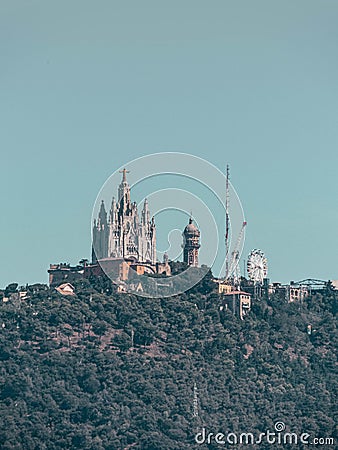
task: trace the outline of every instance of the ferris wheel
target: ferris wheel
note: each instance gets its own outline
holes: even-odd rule
[[[266,278],[268,270],[267,259],[262,251],[258,249],[253,249],[248,257],[247,264],[247,270],[249,278],[252,281],[256,284],[263,284],[263,279]]]

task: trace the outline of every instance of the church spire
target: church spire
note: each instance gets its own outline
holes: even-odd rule
[[[115,222],[116,210],[116,204],[115,197],[113,197],[112,200],[110,212],[110,223],[114,223]]]
[[[118,191],[118,203],[120,207],[120,214],[122,211],[123,215],[129,208],[130,210],[130,189],[129,185],[127,181],[126,174],[130,172],[128,171],[124,168],[120,173],[122,173],[122,180],[119,186]]]
[[[146,224],[150,222],[150,213],[149,209],[148,202],[147,198],[145,198],[142,213],[142,217],[141,219],[143,224]]]
[[[104,202],[102,199],[99,214],[99,219],[101,226],[107,224],[107,214],[105,208]]]

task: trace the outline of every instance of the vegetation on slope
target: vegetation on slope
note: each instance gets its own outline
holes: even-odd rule
[[[196,448],[220,448],[215,444],[197,446],[194,440],[195,433],[203,427],[212,432],[246,432],[259,433],[272,428],[277,420],[283,421],[291,431],[319,436],[333,436],[336,383],[334,368],[336,364],[336,294],[329,289],[308,299],[302,304],[289,304],[276,298],[254,302],[252,312],[242,321],[220,308],[221,300],[209,275],[191,291],[174,298],[150,299],[110,292],[99,280],[92,285],[86,280],[76,283],[76,296],[64,296],[44,286],[30,287],[28,299],[20,301],[13,295],[7,303],[1,304],[0,335],[0,442],[2,450],[111,449],[160,450]],[[198,390],[198,417],[193,417],[194,382]],[[258,448],[269,449],[272,444],[261,444]],[[308,324],[312,324],[312,335],[307,332]]]

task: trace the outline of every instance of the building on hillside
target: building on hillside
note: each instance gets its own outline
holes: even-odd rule
[[[56,287],[63,283],[73,283],[80,278],[103,277],[107,276],[119,287],[118,292],[124,292],[123,283],[138,275],[151,275],[156,274],[171,275],[171,270],[166,253],[162,262],[156,261],[156,230],[154,218],[150,218],[150,213],[147,198],[144,202],[142,211],[139,216],[136,202],[132,202],[130,196],[130,188],[126,177],[127,171],[125,168],[122,172],[122,179],[118,189],[118,202],[113,198],[108,216],[102,199],[98,219],[94,221],[92,249],[92,264],[85,260],[80,261],[80,265],[74,266],[65,263],[51,264],[48,270],[49,276],[49,283],[50,287]]]
[[[0,291],[0,298],[2,298],[2,301],[5,303],[9,301],[17,302],[21,303],[21,301],[26,300],[30,297],[26,290],[19,290],[19,291],[11,293],[7,296],[3,295],[5,294],[4,291]]]
[[[150,218],[150,213],[147,199],[145,199],[141,213],[139,216],[136,202],[132,202],[130,196],[130,187],[126,178],[127,170],[123,168],[122,175],[122,180],[118,188],[118,197],[117,202],[113,196],[110,210],[108,216],[103,199],[102,201],[97,220],[94,221],[93,231],[92,260],[94,264],[98,260],[109,258],[120,258],[132,260],[136,262],[145,263],[156,264],[156,230],[154,218]]]
[[[185,228],[183,234],[183,261],[190,266],[198,267],[198,254],[200,246],[200,232],[193,222],[193,219],[190,217],[188,225]]]
[[[161,274],[169,276],[171,273],[171,268],[167,257],[165,253],[162,263],[157,261],[156,264],[141,263],[126,259],[120,258],[105,258],[94,263],[85,263],[82,265],[73,266],[65,263],[55,264],[51,264],[48,270],[49,276],[49,286],[55,288],[63,283],[72,283],[83,278],[88,279],[108,276],[118,286],[122,286],[125,282],[134,278],[136,281],[137,275],[146,275]],[[121,287],[117,292],[123,292],[127,290]]]
[[[142,275],[149,274],[147,275],[159,274],[170,275],[171,269],[168,261],[164,259],[163,263],[157,262],[154,264],[144,263],[121,258],[104,258],[95,263],[89,264],[84,268],[84,277],[89,278],[92,276],[101,276],[105,274],[115,281],[126,281],[132,277],[132,275]]]
[[[71,264],[61,263],[57,264],[50,264],[50,268],[48,269],[49,279],[49,287],[55,287],[63,283],[67,282],[72,283],[75,281],[84,277],[84,271],[85,267],[80,265],[74,266],[69,265]]]
[[[225,309],[229,309],[233,314],[237,316],[242,320],[245,316],[251,309],[251,294],[243,291],[231,291],[227,293],[222,297],[223,301],[223,305],[219,308],[222,310]]]
[[[334,290],[338,290],[338,280],[332,280],[331,283],[332,287]]]
[[[274,295],[289,302],[299,301],[303,301],[307,297],[310,295],[310,291],[308,287],[300,283],[296,283],[291,280],[290,284],[283,284],[276,282],[269,285],[269,296]]]
[[[75,290],[73,285],[69,283],[64,283],[55,288],[57,292],[58,292],[62,295],[67,296],[74,296],[75,294]]]
[[[233,291],[234,288],[233,287],[230,281],[226,280],[216,279],[212,280],[217,284],[217,290],[219,294],[227,294]]]
[[[303,301],[305,298],[309,296],[309,291],[306,286],[291,284],[287,287],[287,298],[289,302],[299,301]]]

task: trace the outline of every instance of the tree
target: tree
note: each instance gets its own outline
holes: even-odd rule
[[[103,335],[107,332],[108,328],[108,326],[106,322],[102,320],[95,320],[92,325],[92,328],[93,332],[99,336],[101,341]]]
[[[10,295],[17,292],[18,284],[19,283],[10,283],[5,289],[5,293],[4,291],[5,297],[11,296]]]

